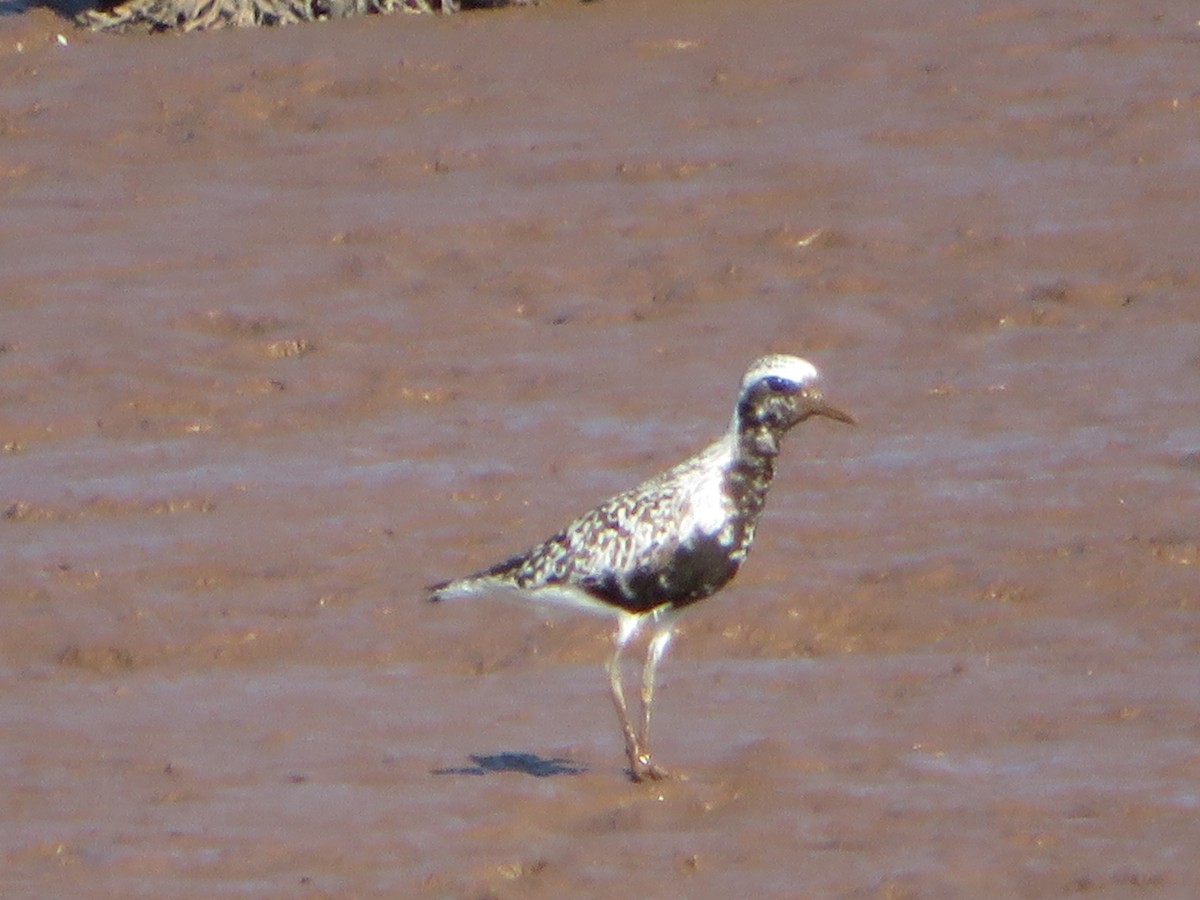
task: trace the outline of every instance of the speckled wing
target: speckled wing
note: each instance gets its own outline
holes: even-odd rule
[[[653,570],[660,567],[679,544],[681,535],[665,523],[675,522],[689,498],[678,482],[667,482],[638,488],[621,494],[584,514],[546,541],[525,553],[492,567],[482,574],[509,578],[523,589],[533,589],[555,583],[585,584],[608,577],[618,578],[638,570]]]
[[[719,442],[700,454],[585,513],[542,544],[473,575],[434,587],[435,592],[489,583],[506,584],[531,593],[552,585],[570,585],[629,611],[644,611],[669,601],[678,582],[680,563],[690,563],[697,539],[703,544],[707,555],[730,512],[722,483],[724,472],[718,461],[726,448]],[[703,596],[712,589],[707,583],[688,587],[685,593]]]

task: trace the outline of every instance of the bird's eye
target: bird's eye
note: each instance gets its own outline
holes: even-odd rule
[[[778,376],[767,376],[764,380],[769,389],[776,392],[783,392],[792,390],[796,387],[793,382],[785,378]]]

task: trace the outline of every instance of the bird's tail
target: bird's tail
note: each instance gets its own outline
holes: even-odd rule
[[[425,586],[425,592],[426,600],[433,603],[440,602],[448,598],[448,591],[454,583],[452,580],[448,580]]]
[[[436,603],[445,600],[450,600],[479,595],[488,591],[489,587],[494,587],[494,579],[484,575],[473,575],[436,583],[426,587],[426,600]]]
[[[481,571],[455,579],[439,582],[426,587],[427,599],[431,602],[440,602],[444,600],[483,594],[508,586],[512,586],[511,580],[505,577],[525,563],[528,556],[522,554],[503,561]]]

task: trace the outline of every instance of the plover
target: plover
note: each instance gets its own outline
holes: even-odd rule
[[[790,428],[815,415],[853,424],[855,418],[825,402],[818,387],[819,373],[811,363],[793,355],[769,355],[756,360],[744,375],[727,433],[699,454],[586,512],[545,542],[476,573],[428,587],[430,601],[486,594],[515,594],[521,598],[562,603],[617,617],[613,651],[607,663],[611,694],[623,730],[630,777],[635,781],[668,777],[668,772],[653,762],[650,747],[650,717],[656,671],[673,636],[675,620],[680,611],[716,592],[733,578],[748,553],[773,475],[782,437]],[[640,723],[636,729],[631,721],[622,684],[621,667],[623,650],[648,626],[651,631],[642,668]]]

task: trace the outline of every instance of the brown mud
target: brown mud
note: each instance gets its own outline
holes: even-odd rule
[[[7,897],[1188,897],[1200,892],[1200,254],[1200,27],[1194,3],[715,2],[604,0],[440,17],[397,17],[186,37],[89,35],[41,8],[0,18],[0,890]],[[587,506],[694,451],[722,429],[744,364],[765,351],[800,352],[824,369],[829,399],[860,417],[857,429],[816,421],[792,434],[752,557],[734,585],[684,618],[656,706],[656,752],[687,781],[631,785],[604,685],[605,623],[496,603],[422,604],[422,584],[479,567],[545,536]]]

